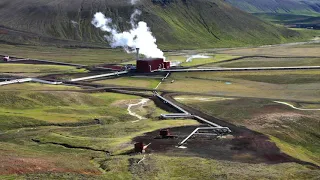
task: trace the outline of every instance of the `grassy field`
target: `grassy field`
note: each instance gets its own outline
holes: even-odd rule
[[[145,154],[128,154],[139,136],[148,137],[153,146],[157,143],[151,132],[158,135],[159,129],[174,127],[194,128],[200,124],[196,121],[189,119],[160,120],[159,116],[167,112],[150,100],[144,104],[131,107],[131,111],[145,118],[139,119],[129,114],[128,105],[140,103],[143,97],[104,92],[98,93],[87,93],[79,87],[60,85],[47,85],[36,83],[24,83],[0,87],[0,179],[189,179],[317,179],[320,175],[319,169],[306,165],[295,163],[280,163],[276,164],[243,162],[234,160],[219,160],[215,158],[204,158],[200,153],[189,151],[190,147],[186,149],[180,149],[173,145],[174,150],[153,151]],[[177,100],[203,112],[240,126],[244,126],[267,135],[285,153],[295,158],[315,164],[320,165],[319,136],[319,128],[320,111],[299,111],[285,105],[272,102],[279,99],[300,108],[319,108],[320,70],[300,70],[298,71],[269,71],[173,73],[158,88],[162,89],[189,92],[206,93],[220,96],[178,96]],[[133,77],[135,76],[95,81],[94,83],[150,88],[155,88],[161,80],[161,76]],[[24,65],[10,65],[9,71],[30,73],[67,72],[76,73],[84,71],[67,67],[37,65],[30,68]],[[79,49],[65,49],[61,61],[69,62],[67,53],[73,51],[72,62],[90,64],[101,63],[100,59],[93,59],[92,63],[87,63],[84,58],[77,59],[83,52]],[[229,54],[219,54],[208,60],[210,63],[234,57]],[[114,57],[116,62],[123,62],[116,55],[118,50],[107,50],[106,57]],[[288,54],[295,48],[312,50],[313,53],[317,53],[313,45],[287,48]],[[105,50],[89,50],[92,57],[102,57]],[[277,63],[284,64],[289,60],[283,59],[279,61],[271,59],[264,64]],[[49,47],[38,47],[37,49],[46,60],[44,51]],[[60,48],[54,48],[47,56],[54,58],[54,52],[58,52]],[[305,60],[310,64],[318,62],[318,58]],[[196,60],[190,66],[204,63],[202,59]],[[0,70],[6,71],[7,64],[0,64]],[[251,158],[250,151],[241,158]],[[298,64],[303,58],[291,62]],[[252,50],[239,49],[246,53]],[[159,149],[166,147],[159,143]],[[249,59],[256,62],[261,60]],[[144,161],[137,163],[144,157]]]
[[[274,142],[280,147],[282,151],[287,153],[292,156],[302,160],[318,164],[320,164],[319,137],[318,127],[319,123],[320,111],[303,111],[295,110],[287,106],[274,103],[274,101],[257,99],[233,98],[203,97],[177,96],[177,100],[188,105],[211,115],[240,126],[244,126],[256,131],[269,135]]]
[[[168,127],[180,126],[197,125],[195,120],[158,120],[157,116],[166,112],[156,107],[151,100],[145,105],[133,110],[148,119],[138,120],[127,113],[128,104],[140,102],[141,97],[111,93],[95,93],[87,94],[78,92],[62,91],[53,91],[61,88],[66,90],[70,87],[41,85],[30,83],[28,84],[19,84],[20,88],[29,87],[47,89],[38,93],[34,91],[10,91],[2,89],[0,99],[1,106],[0,111],[1,130],[0,135],[0,162],[3,166],[0,170],[0,179],[20,179],[123,179],[192,179],[196,178],[207,179],[227,178],[232,179],[272,178],[295,179],[311,179],[319,176],[318,170],[294,163],[268,164],[252,164],[202,158],[188,154],[188,156],[172,156],[170,152],[146,154],[143,163],[137,163],[144,155],[125,155],[124,153],[133,148],[132,138],[148,132]],[[278,105],[279,109],[287,112],[294,113],[286,106],[279,105],[266,100],[243,100],[236,98],[204,97],[203,101],[198,101],[199,96],[183,96],[188,104],[200,109],[205,112],[225,119],[239,125],[246,125],[250,128],[269,134],[274,142],[285,152],[293,156],[306,161],[315,163],[319,162],[318,156],[317,143],[309,143],[316,138],[311,133],[317,134],[316,122],[319,116],[316,112],[312,113],[297,113],[301,116],[293,116],[294,122],[286,118],[287,114],[280,116],[264,116],[257,120],[252,117],[270,105]],[[270,126],[291,127],[282,133],[269,128]],[[101,120],[101,124],[80,125],[84,122],[90,122],[94,117]],[[305,126],[312,126],[308,132],[297,130],[302,120]],[[267,120],[269,125],[260,125]],[[269,122],[269,120],[277,117],[276,121]],[[110,152],[112,156],[106,155],[106,152]],[[247,118],[253,118],[252,122]],[[61,126],[55,126],[58,122]],[[283,121],[281,125],[277,123]]]
[[[125,179],[175,179],[173,180],[182,179],[224,179],[250,179],[253,177],[259,179],[267,179],[282,178],[297,179],[317,176],[317,172],[301,166],[289,163],[285,164],[275,165],[258,164],[252,165],[233,162],[219,161],[196,157],[170,157],[156,154],[154,155],[147,155],[145,160],[140,164],[130,162],[136,162],[140,160],[142,156],[126,156],[118,158],[112,158],[108,161],[104,161],[105,166],[112,171],[106,173],[111,175],[111,178],[118,179],[124,178]],[[123,170],[130,171],[125,177],[119,175]],[[150,167],[150,169],[146,169],[146,167]],[[300,174],[296,172],[300,170]],[[281,171],[287,172],[285,174]]]
[[[318,70],[295,70],[291,71],[260,71],[232,72],[223,72],[201,73],[195,73],[195,76],[191,75],[191,77],[198,77],[210,80],[216,78],[220,77],[225,78],[240,79],[258,82],[263,82],[275,84],[297,84],[316,83],[319,81],[319,77],[320,71]]]
[[[102,121],[106,123],[117,121],[126,121],[131,119],[131,116],[123,112],[126,108],[114,107],[111,105],[114,101],[133,98],[134,100],[138,97],[126,96],[120,96],[116,94],[111,94],[107,93],[103,94],[88,94],[76,92],[59,91],[43,92],[25,92],[17,91],[19,92],[2,91],[0,99],[2,105],[0,109],[1,119],[1,130],[9,130],[13,128],[31,126],[46,125],[62,123],[77,123],[93,121],[94,118],[98,118]],[[104,98],[104,96],[112,96],[112,98]]]
[[[265,47],[247,48],[241,48],[237,49],[225,50],[217,51],[222,54],[227,54],[241,56],[252,56],[256,55],[277,56],[281,56],[292,57],[296,56],[297,57],[306,56],[319,57],[320,55],[320,50],[319,52],[320,44],[319,43],[315,44],[298,45],[286,46],[280,46],[282,45],[276,46]],[[315,31],[316,35],[314,36],[320,36],[320,31]],[[307,30],[301,30],[302,32]]]
[[[209,64],[205,65],[207,67],[212,67],[210,66],[217,67],[215,66],[232,68],[245,67],[278,67],[299,66],[319,66],[320,64],[320,58],[245,58],[245,59],[233,61],[234,62],[225,62]]]
[[[51,60],[72,63],[88,65],[108,63],[119,63],[132,60],[134,57],[134,55],[130,55],[119,49],[96,49],[74,48],[62,48],[46,46],[30,46],[14,45],[10,45],[0,44],[0,54],[15,56],[25,58],[31,58],[38,59]]]
[[[17,179],[22,178],[43,178],[47,179],[58,177],[63,179],[67,177],[78,178],[109,178],[103,175],[109,169],[101,165],[101,161],[109,161],[103,151],[108,151],[115,155],[123,152],[133,147],[132,138],[147,132],[168,127],[192,125],[197,125],[198,122],[191,120],[172,120],[158,121],[158,116],[166,111],[159,109],[150,100],[146,105],[133,109],[138,114],[148,118],[138,121],[127,113],[128,104],[137,103],[141,98],[136,96],[116,94],[112,93],[98,93],[88,94],[76,92],[64,91],[55,91],[46,86],[47,91],[36,92],[34,91],[23,91],[9,92],[5,90],[1,91],[0,101],[2,105],[0,109],[0,161],[3,166],[0,169],[0,179],[11,178]],[[95,117],[100,119],[99,125],[95,123],[90,124]],[[122,171],[120,176],[130,172]],[[114,159],[119,156],[113,156]],[[122,158],[121,154],[118,158]]]
[[[161,80],[162,79],[157,78],[139,77],[119,77],[121,78],[110,79],[104,80],[94,81],[94,83],[110,85],[117,85],[133,87],[151,88],[155,88]]]
[[[182,73],[173,73],[160,87],[160,89],[180,91],[183,92],[187,92],[208,93],[214,95],[230,96],[253,97],[296,100],[307,101],[319,101],[318,91],[319,87],[319,70],[312,70],[308,71],[302,70],[300,71],[267,71],[259,72],[261,71],[229,72],[204,72]]]
[[[89,72],[85,69],[79,69],[75,67],[67,66],[54,65],[50,65],[26,64],[0,64],[0,73],[3,74],[17,75],[21,76],[34,77],[47,75],[52,74],[78,73],[82,73]]]
[[[36,83],[23,83],[21,84],[14,84],[7,86],[0,86],[0,90],[1,92],[4,91],[64,91],[68,90],[70,91],[74,90],[78,90],[82,89],[80,87],[63,85],[52,85]]]

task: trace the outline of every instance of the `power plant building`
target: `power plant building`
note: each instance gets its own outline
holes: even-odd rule
[[[149,73],[158,70],[165,69],[169,69],[170,67],[170,62],[164,61],[164,59],[162,58],[150,58],[148,59],[137,59],[137,65],[136,63],[137,72],[142,73]]]

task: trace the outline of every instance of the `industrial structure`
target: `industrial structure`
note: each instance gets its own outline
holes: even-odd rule
[[[3,61],[7,62],[8,60],[9,62],[10,58],[9,56],[4,56],[3,59]]]
[[[137,59],[137,65],[136,63],[137,72],[142,73],[148,73],[153,72],[157,70],[162,70],[171,68],[170,67],[170,62],[164,61],[164,59],[162,58],[151,58],[147,59]]]
[[[142,142],[136,142],[134,145],[134,152],[139,153],[144,153],[148,147],[148,146],[152,144],[150,143],[146,145]]]
[[[164,58],[150,58],[140,59],[139,54],[139,48],[136,48],[137,55],[136,58],[137,62],[136,63],[136,71],[139,73],[149,73],[153,72],[157,70],[162,70],[169,69],[170,67],[170,62],[164,60]]]
[[[155,138],[158,139],[168,139],[177,138],[177,136],[170,133],[169,129],[161,129],[159,133],[159,136]]]

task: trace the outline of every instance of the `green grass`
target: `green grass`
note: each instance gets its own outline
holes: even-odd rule
[[[312,44],[305,44],[301,45],[297,44],[298,45],[284,46],[281,45],[277,46],[264,47],[244,48],[221,50],[217,53],[234,55],[241,56],[259,56],[263,55],[267,56],[294,57],[320,57],[320,50],[319,52],[320,44],[318,43],[314,43]],[[311,33],[313,37],[312,39],[311,36],[309,40],[310,40],[320,36],[320,31],[316,30],[315,30],[296,29],[300,32],[303,33]]]
[[[248,58],[244,59],[231,62],[224,62],[212,64],[209,66],[215,66],[232,68],[245,67],[280,67],[299,66],[319,66],[320,64],[320,58]]]
[[[309,179],[317,176],[318,172],[293,163],[285,163],[276,165],[258,164],[246,164],[234,162],[220,161],[196,157],[177,157],[154,154],[150,155],[146,155],[146,159],[140,164],[134,163],[142,158],[141,156],[133,156],[113,157],[101,162],[107,171],[107,175],[116,179],[124,176],[128,179],[171,179],[175,180],[182,179],[202,179],[206,180],[213,179],[269,179]],[[120,173],[122,172],[131,172],[129,173]]]
[[[159,121],[143,120],[135,123],[127,122],[120,122],[104,126],[93,126],[74,129],[75,128],[60,129],[62,130],[57,129],[56,132],[58,133],[52,133],[36,137],[43,143],[51,142],[67,144],[75,146],[83,146],[101,150],[105,150],[109,151],[113,153],[121,152],[121,149],[132,148],[130,141],[135,137],[144,134],[144,133],[154,131],[158,129],[177,126],[196,125],[199,123],[193,120],[171,120]]]
[[[254,75],[256,76],[248,75],[241,75],[236,77],[239,79],[243,79],[253,81],[270,83],[279,84],[299,84],[312,83],[316,82],[320,80],[320,78],[318,74],[302,74],[304,75],[298,74],[287,74],[282,76],[276,75]]]
[[[5,74],[17,75],[22,76],[32,77],[48,75],[53,74],[64,74],[69,73],[67,74],[74,73],[82,73],[89,72],[85,69],[79,69],[75,67],[68,66],[52,65],[44,65],[26,64],[0,64],[0,73]]]
[[[63,85],[53,85],[37,83],[23,83],[21,84],[13,84],[5,86],[0,86],[0,91],[59,91],[64,90],[64,91],[68,90],[70,91],[74,90],[78,90],[82,89],[80,87]]]
[[[0,98],[2,106],[0,113],[0,127],[6,127],[6,131],[0,134],[0,160],[3,166],[13,172],[23,172],[16,176],[6,175],[0,178],[63,179],[165,179],[214,179],[219,178],[238,179],[267,178],[300,179],[317,177],[319,172],[304,166],[293,163],[284,163],[275,165],[263,164],[253,164],[207,159],[194,156],[173,156],[168,153],[160,153],[146,154],[146,159],[140,164],[134,163],[142,158],[142,155],[121,155],[126,151],[133,148],[132,138],[145,133],[168,127],[198,125],[198,121],[190,120],[160,120],[156,118],[164,111],[157,108],[151,101],[141,115],[152,114],[149,118],[133,123],[134,118],[126,115],[126,104],[137,102],[136,96],[107,93],[97,93],[87,94],[76,92],[61,92],[57,91],[36,93],[27,91],[23,92],[18,92],[3,92]],[[114,121],[103,120],[104,124],[78,127],[38,126],[47,121],[39,121],[33,119],[43,118],[44,113],[48,113],[54,119],[58,114],[72,116],[78,121],[84,117],[96,115],[113,117]],[[218,109],[214,106],[206,106],[211,112],[214,108],[214,113],[225,112],[229,115],[241,114],[241,110],[235,111],[235,107],[241,107],[253,112],[258,108],[263,108],[266,104],[266,100],[261,101],[243,101],[244,104],[231,102],[227,107]],[[311,153],[298,156],[307,160],[313,158],[316,163],[316,157],[312,156],[316,153],[315,145],[309,145],[298,151],[290,140],[283,141],[295,147],[294,152],[305,152],[309,151]],[[94,149],[110,151],[114,156],[106,156],[106,153],[89,150],[67,148],[51,143],[65,144],[73,146],[86,147]],[[235,100],[233,99],[213,98],[211,102],[219,103]],[[3,119],[8,119],[12,124],[5,126]],[[190,103],[198,106],[198,102],[193,99]],[[31,139],[39,139],[40,143],[31,142]],[[11,112],[10,116],[2,118],[7,112]],[[33,161],[40,169],[34,169]],[[237,116],[236,120],[247,117]],[[275,135],[279,139],[283,140],[282,136]],[[21,123],[24,119],[28,123]],[[35,127],[26,128],[30,125]],[[305,143],[310,142],[308,138]],[[22,117],[14,117],[18,115]]]
[[[112,79],[97,81],[95,81],[95,83],[111,85],[117,85],[134,87],[149,88],[154,88],[157,86],[161,79],[156,79],[145,77],[147,78],[139,77],[122,77],[118,78]]]
[[[84,178],[88,179],[92,178],[129,177],[130,173],[122,169],[117,175],[107,176],[101,174],[101,171],[106,171],[96,158],[104,160],[107,158],[104,153],[81,149],[72,149],[50,143],[58,143],[109,151],[116,155],[125,151],[133,148],[132,138],[147,132],[169,127],[192,125],[197,125],[199,122],[192,120],[166,120],[158,121],[158,116],[165,111],[159,109],[150,101],[147,105],[143,107],[144,111],[139,111],[140,115],[150,118],[136,122],[132,122],[135,118],[127,114],[126,109],[128,103],[136,103],[138,97],[129,95],[125,95],[110,93],[99,93],[87,94],[76,92],[63,92],[55,91],[34,93],[36,92],[2,92],[0,99],[2,106],[0,110],[0,124],[1,130],[0,137],[0,159],[4,168],[9,169],[2,172],[10,173],[20,172],[18,176],[0,176],[2,178],[39,178],[41,177],[46,179],[57,178]],[[103,124],[97,125],[72,127],[44,126],[45,125],[53,125],[51,121],[55,123],[59,122],[59,116],[72,117],[77,122],[84,118],[97,117],[102,120]],[[31,139],[39,140],[40,144],[31,141]],[[36,163],[36,167],[40,167],[40,170],[35,168],[33,164]]]
[[[117,95],[112,93],[92,94],[88,94],[76,92],[61,92],[57,91],[47,92],[12,92],[4,91],[1,92],[0,101],[2,105],[0,109],[1,121],[1,130],[7,130],[19,127],[28,126],[48,125],[55,123],[75,123],[85,121],[91,121],[95,118],[99,118],[105,123],[109,123],[125,121],[132,119],[130,115],[126,113],[126,101],[123,107],[116,107],[112,104],[120,100],[124,100],[137,99],[138,97],[126,95]]]
[[[319,76],[320,72],[319,70],[297,70],[293,71],[259,71],[233,72],[229,72],[207,73],[200,73],[196,74],[193,76],[191,74],[191,77],[197,77],[208,79],[213,79],[219,77],[236,79],[240,79],[259,82],[263,82],[275,84],[298,84],[315,83],[319,82],[320,78]]]
[[[171,78],[176,79],[193,78],[197,78],[205,80],[219,80],[219,78],[224,78],[241,79],[253,81],[273,83],[276,84],[298,84],[302,83],[318,82],[319,78],[320,70],[288,70],[286,71],[259,71],[231,72],[204,72],[182,73],[174,73]]]
[[[88,65],[108,63],[120,63],[126,61],[132,60],[134,57],[134,55],[128,54],[123,51],[119,49],[97,49],[75,48],[73,49],[44,46],[32,46],[10,45],[0,44],[1,54],[5,54],[25,58],[29,58],[49,60],[80,64]]]
[[[133,148],[132,139],[145,133],[168,127],[198,125],[195,120],[159,120],[158,116],[166,112],[160,109],[151,101],[141,107],[132,109],[137,113],[148,118],[135,122],[136,118],[127,114],[127,105],[131,103],[138,103],[141,97],[111,93],[94,93],[72,92],[81,89],[77,87],[45,85],[34,83],[26,83],[0,87],[0,160],[2,168],[0,168],[0,179],[220,179],[315,179],[320,176],[318,169],[293,163],[267,164],[253,164],[201,158],[189,153],[184,156],[177,156],[167,152],[146,154],[146,158],[142,163],[136,164],[144,155],[122,155],[128,150]],[[260,132],[269,135],[282,151],[296,158],[313,163],[319,164],[319,135],[318,128],[320,116],[319,112],[304,112],[293,110],[287,106],[274,103],[270,100],[258,99],[207,97],[211,101],[198,101],[196,96],[182,96],[189,99],[182,102],[211,115],[216,116],[237,125],[242,125]],[[318,70],[310,71],[301,71],[230,72],[188,73],[173,73],[159,88],[181,91],[215,93],[221,95],[233,95],[288,99],[319,102],[318,79],[319,74]],[[157,85],[160,79],[152,78],[125,77],[121,78],[98,81],[101,83],[153,88]],[[103,150],[111,151],[114,156],[108,156],[104,153],[90,150],[69,148],[51,143],[57,143]],[[83,122],[91,122],[94,118],[98,118],[103,122],[98,125],[78,126]],[[317,105],[288,101],[288,103],[308,107],[317,107]],[[32,139],[40,140],[40,143],[33,142]],[[73,126],[65,126],[71,122]],[[53,126],[58,123],[63,126]],[[273,81],[264,84],[268,80]]]
[[[84,69],[78,69],[75,67],[66,66],[54,65],[49,65],[25,64],[0,64],[0,73],[77,73],[86,72],[86,70]]]
[[[315,153],[309,150],[303,145],[301,145],[297,143],[288,143],[279,139],[275,137],[271,136],[271,140],[276,143],[279,148],[285,153],[300,160],[320,165],[319,160],[318,155],[319,157],[319,151]],[[315,146],[314,149],[315,149],[319,146]],[[306,147],[310,147],[310,144],[309,146]]]
[[[170,77],[166,81],[162,83],[159,89],[186,92],[190,92],[205,93],[213,95],[244,97],[248,97],[280,99],[297,100],[315,102],[319,101],[319,70],[298,70],[296,71],[254,71],[232,72],[206,72],[172,73]]]

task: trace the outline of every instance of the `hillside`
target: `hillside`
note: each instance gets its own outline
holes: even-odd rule
[[[282,1],[276,0],[227,0],[225,1],[245,11],[252,13],[279,13],[307,15],[315,15],[319,16],[320,10],[320,2],[317,0],[280,0]]]
[[[280,24],[284,25],[288,27],[304,28],[311,29],[320,29],[320,16],[317,17],[308,15],[285,14],[280,13],[254,13],[252,14],[264,20],[269,21],[273,23]]]
[[[94,14],[98,11],[103,12],[107,17],[111,17],[119,29],[126,30],[130,27],[130,16],[135,8],[142,10],[142,14],[139,19],[147,22],[156,37],[161,48],[169,49],[186,48],[199,48],[222,47],[269,44],[291,41],[303,38],[300,33],[280,27],[276,27],[240,10],[239,10],[220,0],[174,0],[170,1],[154,0],[141,0],[134,6],[127,0],[112,1],[108,0],[44,0],[40,1],[34,0],[2,0],[0,3],[0,42],[6,43],[29,44],[37,44],[65,46],[105,46],[103,35],[104,33],[95,28],[91,25],[91,21]]]

